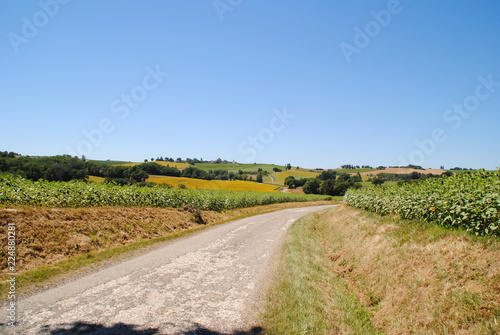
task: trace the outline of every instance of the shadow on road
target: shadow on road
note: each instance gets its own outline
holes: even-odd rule
[[[81,322],[77,322],[72,324],[62,324],[54,327],[50,326],[45,326],[42,329],[42,334],[58,335],[75,334],[73,335],[88,334],[96,334],[109,335],[113,334],[148,335],[159,334],[159,328],[149,328],[145,329],[136,325],[120,323],[115,324],[109,327],[99,324]]]
[[[42,334],[59,335],[132,335],[145,335],[166,334],[158,328],[145,328],[138,325],[119,323],[109,326],[99,324],[83,322],[76,322],[78,323],[56,325],[55,327],[47,326],[42,330]],[[211,330],[195,323],[194,322],[188,331],[178,331],[171,334],[178,335],[259,335],[263,334],[264,329],[260,327],[254,327],[250,330],[246,331],[237,331],[230,333],[223,333]]]

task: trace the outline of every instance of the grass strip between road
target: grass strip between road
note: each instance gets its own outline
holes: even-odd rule
[[[331,269],[331,261],[326,257],[327,251],[321,241],[317,231],[318,222],[320,222],[324,212],[310,214],[298,220],[292,225],[284,243],[283,250],[275,276],[274,281],[269,289],[265,312],[262,316],[263,327],[267,334],[277,335],[312,334],[316,335],[327,334],[381,334],[371,326],[371,315],[357,299],[356,295],[351,292],[345,282]]]
[[[464,231],[447,229],[439,225],[417,221],[400,220],[394,217],[385,217],[343,205],[324,211],[310,214],[298,220],[292,225],[286,238],[274,277],[269,287],[265,308],[261,316],[261,324],[268,334],[434,334],[489,335],[500,334],[500,239],[471,236]]]
[[[283,209],[319,205],[332,204],[332,202],[319,202],[293,203],[285,203],[230,210],[222,212],[200,211],[204,219],[208,221],[208,224],[202,225],[192,223],[180,224],[177,231],[167,231],[161,236],[156,236],[148,238],[143,237],[139,240],[133,238],[129,241],[121,240],[126,229],[136,229],[135,225],[117,223],[105,229],[107,234],[102,240],[109,243],[120,240],[121,245],[110,244],[103,247],[67,257],[59,261],[18,272],[16,276],[16,289],[18,294],[26,293],[58,282],[74,275],[81,270],[90,269],[104,265],[109,262],[134,256],[134,252],[144,252],[167,241],[187,236],[212,227],[231,221],[255,215],[263,214]],[[5,280],[11,276],[0,273],[0,301],[6,299],[10,284]],[[44,216],[55,213],[50,209],[42,209],[27,207],[21,207],[12,211],[41,212],[40,216]],[[87,209],[64,209],[63,216],[77,216],[83,211],[87,212]],[[65,230],[69,230],[68,225],[64,221],[60,221],[59,228],[61,233],[66,234]],[[115,215],[120,208],[110,207],[111,215]],[[127,209],[123,208],[125,213],[123,219],[129,220]],[[151,208],[149,211],[160,211],[163,209]],[[98,209],[103,212],[108,209]],[[55,209],[56,213],[61,210]]]

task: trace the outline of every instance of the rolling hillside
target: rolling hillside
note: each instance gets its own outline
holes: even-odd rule
[[[183,187],[191,189],[202,189],[223,190],[246,191],[273,192],[278,192],[280,188],[279,186],[253,182],[249,181],[231,180],[207,180],[191,178],[173,177],[158,176],[152,175],[147,180],[148,182],[152,182],[160,184],[167,184],[173,187]]]
[[[292,176],[297,179],[308,178],[314,178],[328,169],[309,169],[292,167],[289,171],[284,165],[266,164],[214,163],[197,163],[193,165],[182,163],[162,161],[155,161],[155,163],[165,166],[174,167],[181,170],[191,166],[204,171],[219,170],[223,170],[236,173],[242,172],[255,180],[259,169],[268,173],[263,178],[263,183],[256,183],[252,181],[206,180],[200,179],[158,176],[153,175],[146,181],[162,184],[168,184],[174,187],[184,187],[192,189],[215,189],[238,190],[250,190],[270,192],[281,191],[280,187],[284,187],[284,182],[287,177]],[[382,173],[395,174],[408,174],[415,172],[426,174],[442,174],[447,170],[435,169],[393,168],[379,169],[369,168],[349,169],[335,168],[337,169],[329,169],[341,173],[348,173],[352,175],[359,173],[363,178],[362,186],[369,187],[372,185],[369,179],[374,176]],[[115,165],[132,166],[143,164],[142,162],[130,163],[118,161]],[[96,182],[102,181],[102,178],[90,177],[89,179]],[[395,182],[390,181],[385,184],[390,185],[395,184]],[[105,162],[111,166],[113,162]],[[273,171],[277,169],[282,170],[278,172]]]

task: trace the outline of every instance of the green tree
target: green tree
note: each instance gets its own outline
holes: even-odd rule
[[[256,180],[258,183],[262,183],[263,181],[263,175],[260,171],[260,174],[259,172],[256,178]]]
[[[291,189],[297,188],[296,187],[296,183],[297,181],[294,176],[289,176],[285,178],[284,185]]]
[[[319,179],[315,178],[311,178],[307,180],[304,185],[303,188],[304,193],[309,194],[319,194],[320,192],[321,183]]]
[[[337,195],[335,191],[336,181],[335,179],[329,179],[321,182],[321,185],[319,191],[320,194],[328,195],[332,196]]]
[[[340,173],[338,176],[338,180],[341,181],[349,181],[351,179],[351,175],[347,173]]]
[[[355,182],[362,182],[362,178],[359,172],[356,175],[351,177],[351,179]]]
[[[149,176],[149,174],[138,166],[134,166],[127,169],[123,172],[123,176],[124,178],[128,178],[136,182],[144,182]]]
[[[337,175],[337,172],[332,170],[326,170],[328,171],[324,171],[319,175],[319,179],[322,180],[335,179]]]
[[[384,184],[386,180],[382,177],[377,175],[378,176],[373,177],[371,181],[372,184],[376,186],[378,186]]]
[[[145,180],[149,177],[148,173],[143,170],[139,169],[137,169],[131,173],[130,178],[139,183],[140,182],[145,182]]]
[[[135,166],[143,170],[149,174],[155,175],[159,175],[170,176],[178,177],[181,175],[181,171],[178,169],[173,167],[167,166],[163,166],[157,163],[151,163],[145,164],[145,163]]]

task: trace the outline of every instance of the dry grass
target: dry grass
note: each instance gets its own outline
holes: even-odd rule
[[[277,192],[279,188],[275,185],[265,184],[247,181],[233,180],[232,181],[226,180],[207,180],[191,178],[173,177],[168,177],[151,175],[147,180],[147,181],[161,184],[162,183],[170,185],[174,187],[179,187],[179,185],[183,185],[189,189],[205,189],[220,190],[243,191],[274,192]]]
[[[192,219],[192,214],[182,209],[154,208],[96,208],[74,209],[67,208],[61,209],[27,207],[9,210],[4,209],[0,210],[1,229],[5,230],[4,223],[8,222],[15,223],[18,234],[17,239],[17,253],[18,261],[17,268],[19,272],[43,265],[51,264],[74,255],[134,242],[143,239],[156,237],[191,227],[196,226]],[[6,245],[5,234],[2,230],[0,234],[0,245]],[[6,257],[0,257],[0,265],[4,270]]]
[[[322,244],[327,252],[324,256],[330,259],[332,271],[342,278],[351,291],[373,316],[372,323],[378,329],[388,334],[500,334],[500,241],[496,239],[479,239],[460,232],[453,232],[440,227],[414,222],[402,222],[343,206],[330,211],[315,227]]]
[[[219,212],[201,211],[191,208],[182,209],[160,208],[125,208],[119,207],[97,208],[36,208],[30,207],[8,208],[0,208],[0,283],[5,277],[7,272],[7,223],[14,223],[16,227],[16,247],[17,259],[16,270],[19,275],[42,267],[53,266],[83,255],[93,259],[97,253],[112,249],[156,239],[160,241],[165,237],[181,232],[194,230],[233,219],[288,208],[328,204],[332,202],[285,203],[231,210]],[[79,267],[71,265],[68,271]],[[36,276],[53,276],[41,274]],[[59,270],[54,274],[59,274]]]

